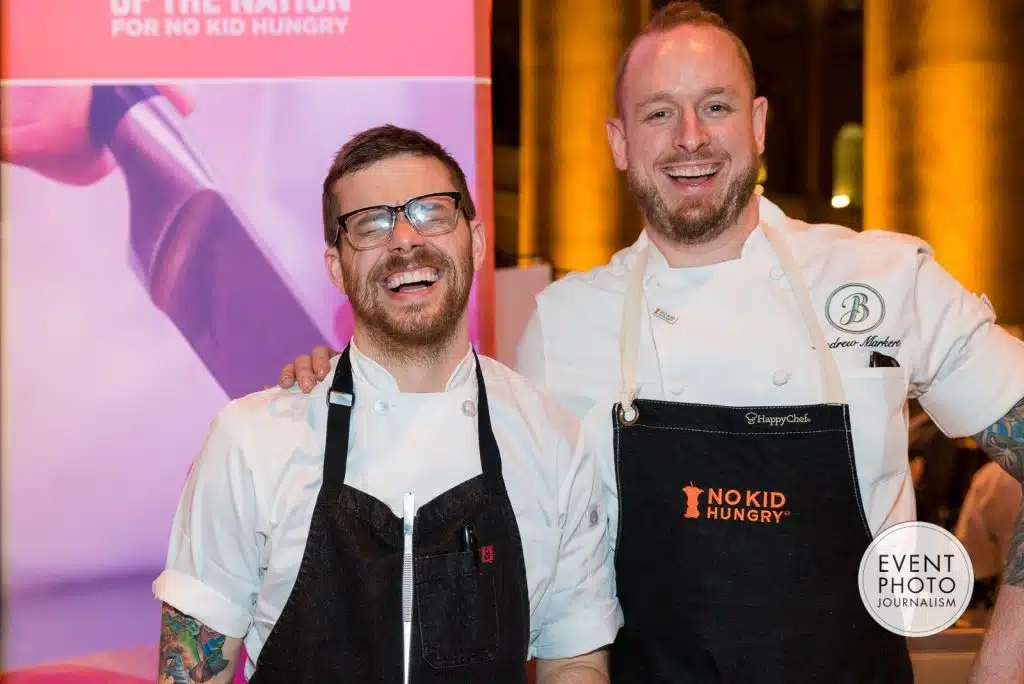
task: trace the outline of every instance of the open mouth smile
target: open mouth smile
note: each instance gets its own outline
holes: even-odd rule
[[[396,272],[384,279],[384,286],[391,292],[397,294],[410,294],[423,293],[433,288],[436,283],[441,279],[441,274],[436,268],[423,267],[412,270]]]
[[[664,172],[675,186],[685,189],[698,189],[709,186],[722,167],[722,163],[710,163],[678,165],[663,168]]]

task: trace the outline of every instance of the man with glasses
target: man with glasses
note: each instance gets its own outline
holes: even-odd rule
[[[601,490],[593,456],[584,448],[578,421],[499,362],[475,354],[468,339],[467,304],[472,278],[485,259],[485,237],[461,168],[439,144],[414,131],[384,125],[358,134],[339,151],[323,185],[325,263],[333,283],[348,294],[356,321],[347,349],[332,360],[328,381],[309,394],[276,388],[235,400],[218,415],[188,479],[174,522],[166,569],[154,583],[155,596],[164,602],[160,665],[162,682],[230,681],[245,640],[245,672],[252,683],[389,682],[526,682],[526,660],[537,657],[537,681],[584,684],[608,681],[604,647],[613,641],[619,625]]]

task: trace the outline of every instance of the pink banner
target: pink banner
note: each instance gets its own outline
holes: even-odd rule
[[[474,0],[417,1],[365,0],[5,0],[6,79],[148,79],[354,77],[469,77],[478,75],[474,50]]]
[[[351,332],[351,310],[324,270],[319,188],[335,151],[356,132],[385,122],[417,129],[441,142],[463,166],[485,225],[492,224],[488,1],[462,0],[4,0],[3,119],[4,358],[3,447],[4,682],[154,681],[160,609],[149,586],[162,567],[172,518],[185,476],[216,413],[228,400],[273,383],[282,364],[316,344],[344,345]],[[486,353],[493,346],[493,269],[488,265],[475,281],[470,303],[472,339]]]

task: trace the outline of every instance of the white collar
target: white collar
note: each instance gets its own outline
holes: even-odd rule
[[[349,344],[350,348],[350,357],[354,382],[365,383],[375,390],[388,393],[401,393],[397,382],[392,374],[382,366],[359,350],[352,339]],[[461,388],[475,378],[476,361],[471,346],[462,359],[450,375],[445,388],[445,392]]]

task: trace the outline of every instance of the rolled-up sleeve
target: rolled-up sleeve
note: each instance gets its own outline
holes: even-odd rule
[[[621,624],[614,583],[613,560],[608,534],[608,517],[594,454],[580,431],[574,443],[566,444],[565,453],[559,455],[561,483],[559,497],[560,546],[551,592],[544,608],[541,630],[534,644],[535,656],[544,659],[566,658],[584,654],[612,643]]]
[[[214,421],[201,450],[189,473],[173,522],[166,567],[153,584],[154,597],[226,636],[243,638],[251,626],[259,579],[262,551],[257,529],[257,509],[252,477],[246,465],[243,428],[234,404],[225,408]]]
[[[997,325],[995,312],[983,299],[969,292],[924,251],[919,252],[915,297],[916,319],[921,344],[912,379],[912,389],[919,397],[922,406],[946,435],[956,438],[977,434],[1001,418],[1024,394],[1024,344]]]

